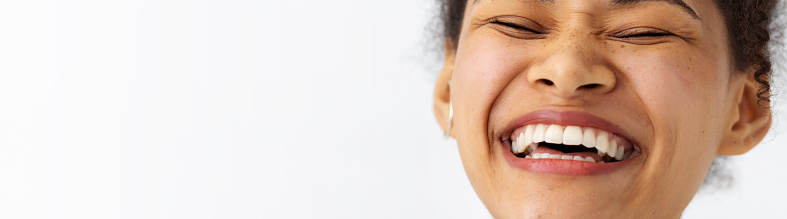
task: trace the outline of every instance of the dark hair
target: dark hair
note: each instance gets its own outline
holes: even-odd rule
[[[769,26],[772,20],[777,0],[715,0],[725,20],[732,57],[736,68],[743,70],[751,66],[756,68],[754,76],[758,84],[758,90],[757,95],[760,105],[769,106],[771,88],[772,64],[768,47],[771,32]],[[450,48],[456,48],[460,33],[467,0],[439,0],[442,36]]]

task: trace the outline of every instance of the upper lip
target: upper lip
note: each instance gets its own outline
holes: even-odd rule
[[[509,124],[499,136],[499,139],[504,140],[509,140],[511,133],[518,128],[530,124],[553,124],[565,126],[578,126],[595,128],[607,131],[629,140],[637,149],[639,144],[624,130],[618,126],[604,119],[586,112],[572,111],[540,110],[532,112],[520,117]]]

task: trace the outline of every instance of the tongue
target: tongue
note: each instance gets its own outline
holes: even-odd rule
[[[596,162],[604,160],[601,156],[599,156],[597,152],[592,152],[588,151],[584,152],[576,152],[566,153],[552,148],[548,146],[540,146],[530,154],[539,153],[541,154],[546,153],[554,155],[556,154],[561,155],[563,155],[580,156],[584,158],[589,157],[593,158]],[[584,147],[582,146],[576,146],[579,147]]]

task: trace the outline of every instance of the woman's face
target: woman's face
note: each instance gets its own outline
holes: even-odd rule
[[[476,0],[469,0],[467,6],[457,50],[451,50],[438,85],[436,107],[443,97],[450,98],[454,111],[452,134],[457,140],[464,167],[478,195],[496,218],[548,217],[563,218],[591,218],[678,217],[697,191],[714,157],[720,154],[740,154],[754,146],[763,137],[770,124],[769,113],[756,107],[754,80],[734,68],[731,61],[723,18],[713,0]]]

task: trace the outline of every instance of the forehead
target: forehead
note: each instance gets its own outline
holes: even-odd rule
[[[682,0],[607,0],[607,5],[611,8],[615,8],[625,6],[635,5],[644,2],[659,2],[677,7],[688,13],[691,17],[695,19],[700,20],[700,18],[694,9],[688,4]],[[518,0],[516,1],[527,2],[549,3],[551,4],[555,2],[555,0]],[[471,0],[471,6],[473,6],[485,2],[495,0]]]

